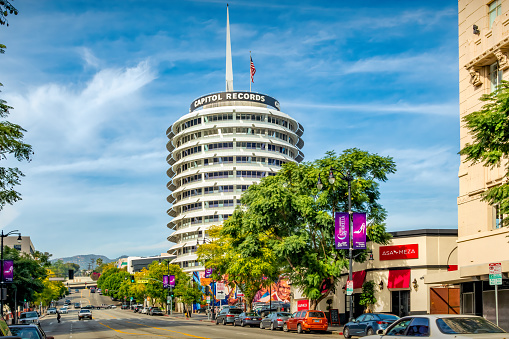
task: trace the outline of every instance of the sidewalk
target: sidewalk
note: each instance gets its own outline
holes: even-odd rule
[[[166,316],[179,319],[184,319],[197,321],[210,322],[216,322],[213,320],[209,320],[207,315],[202,313],[193,313],[191,317],[190,318],[186,317],[183,313],[176,313],[174,312],[171,316],[167,315],[164,316]],[[334,324],[335,325],[329,325],[328,330],[330,332],[334,335],[342,335],[343,333],[343,326]]]

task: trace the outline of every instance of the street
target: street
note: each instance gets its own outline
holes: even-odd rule
[[[131,310],[111,309],[92,310],[94,320],[78,320],[78,312],[72,306],[68,314],[62,314],[61,323],[57,323],[56,315],[45,315],[41,320],[41,324],[47,335],[52,336],[58,339],[65,338],[79,339],[84,338],[130,338],[143,336],[145,338],[158,338],[163,337],[179,339],[188,338],[208,338],[212,339],[239,338],[253,339],[258,338],[289,338],[297,336],[302,336],[295,332],[287,333],[279,331],[262,330],[258,328],[223,326],[208,321],[202,315],[189,319],[180,317],[152,316],[132,312]],[[81,290],[80,294],[73,292],[70,296],[72,303],[81,302],[83,306],[90,304],[95,306],[103,304],[112,304],[111,298],[92,293],[88,290]],[[343,338],[342,336],[330,334],[312,333],[306,334],[306,338],[319,338],[326,337]],[[62,299],[59,303],[58,308],[62,306]]]

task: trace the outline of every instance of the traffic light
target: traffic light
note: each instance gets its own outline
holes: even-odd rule
[[[135,279],[134,275],[132,275],[130,276],[131,282],[131,283],[135,283]]]
[[[172,289],[170,292],[170,296],[173,300],[174,296],[174,292]]]
[[[68,270],[68,272],[69,280],[73,280],[74,278],[74,270],[70,270],[72,269]]]

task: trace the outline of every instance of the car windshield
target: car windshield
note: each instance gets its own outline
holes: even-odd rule
[[[38,332],[36,328],[32,327],[13,327],[12,326],[11,331],[14,336],[16,336],[20,337],[24,339],[42,339]]]
[[[80,310],[80,313],[91,313],[91,311],[87,310]]]
[[[399,317],[395,315],[385,314],[377,314],[378,317],[382,320],[395,320],[399,319]]]
[[[258,314],[254,312],[250,312],[245,314],[247,316],[258,316]]]
[[[22,313],[20,316],[20,318],[31,318],[38,317],[38,316],[37,312],[25,312],[27,313]]]
[[[445,334],[468,334],[491,333],[506,333],[505,331],[483,318],[479,317],[460,317],[456,318],[441,318],[436,321],[438,327],[441,332]]]
[[[290,313],[284,312],[281,312],[277,313],[277,316],[280,317],[291,317],[292,314]]]
[[[314,312],[309,312],[308,317],[320,318],[324,318],[325,316],[323,312],[319,312],[313,311]]]
[[[240,309],[229,309],[229,313],[232,314],[241,314],[242,312],[242,310]]]

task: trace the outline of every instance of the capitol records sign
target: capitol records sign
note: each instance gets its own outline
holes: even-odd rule
[[[255,102],[271,106],[279,111],[280,109],[280,104],[276,99],[264,94],[249,92],[219,92],[203,96],[193,101],[190,107],[190,112],[192,112],[198,108],[205,105],[210,104],[221,102],[230,101],[246,101]]]
[[[380,260],[390,260],[413,259],[418,259],[418,244],[409,244],[407,245],[383,246],[379,247],[379,256]]]

